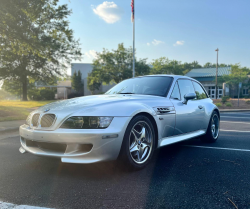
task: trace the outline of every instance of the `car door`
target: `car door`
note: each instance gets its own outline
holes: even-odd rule
[[[204,89],[198,82],[194,81],[192,81],[193,85],[195,90],[196,96],[195,100],[197,101],[199,106],[198,106],[201,111],[202,115],[202,119],[200,125],[201,126],[200,129],[205,129],[207,128],[207,124],[205,120],[206,114],[206,105],[208,102],[208,100],[210,100],[207,94]]]
[[[190,132],[196,131],[201,129],[201,123],[204,117],[204,110],[201,110],[199,106],[200,104],[199,100],[189,100],[186,105],[183,103],[184,99],[184,96],[189,93],[195,93],[194,87],[191,80],[187,79],[179,79],[176,83],[170,98],[175,108],[176,114],[176,123],[174,133],[174,135],[184,134]]]

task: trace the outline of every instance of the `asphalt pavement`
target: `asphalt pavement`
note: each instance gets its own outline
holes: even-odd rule
[[[217,142],[212,144],[203,143],[197,138],[159,149],[155,154],[153,160],[145,169],[135,172],[128,172],[111,162],[88,165],[66,164],[61,163],[60,159],[39,157],[29,154],[20,154],[18,150],[20,146],[18,136],[12,136],[0,139],[0,208],[2,209],[7,202],[17,205],[26,205],[50,208],[60,208],[64,209],[75,208],[140,208],[222,208],[228,209],[243,208],[250,208],[250,112],[241,112],[237,113],[221,113],[221,129],[220,136]]]

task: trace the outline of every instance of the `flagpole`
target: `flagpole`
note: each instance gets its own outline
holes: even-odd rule
[[[133,16],[133,79],[135,76],[135,12],[134,13]],[[134,8],[134,5],[135,0],[133,2],[133,6]],[[134,11],[136,10],[135,9],[133,8],[134,9]]]

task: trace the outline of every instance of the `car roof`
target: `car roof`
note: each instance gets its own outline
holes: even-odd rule
[[[154,75],[148,75],[135,77],[135,78],[146,77],[150,77],[148,76],[152,77],[156,76],[167,77],[172,77],[176,79],[180,78],[184,78],[192,80],[195,80],[190,77],[179,75],[165,74],[156,74]]]

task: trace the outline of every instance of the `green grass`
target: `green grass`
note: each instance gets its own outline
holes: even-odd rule
[[[0,100],[0,122],[3,121],[22,120],[26,119],[29,113],[39,107],[49,103],[54,102],[54,100],[52,101],[14,101]]]

